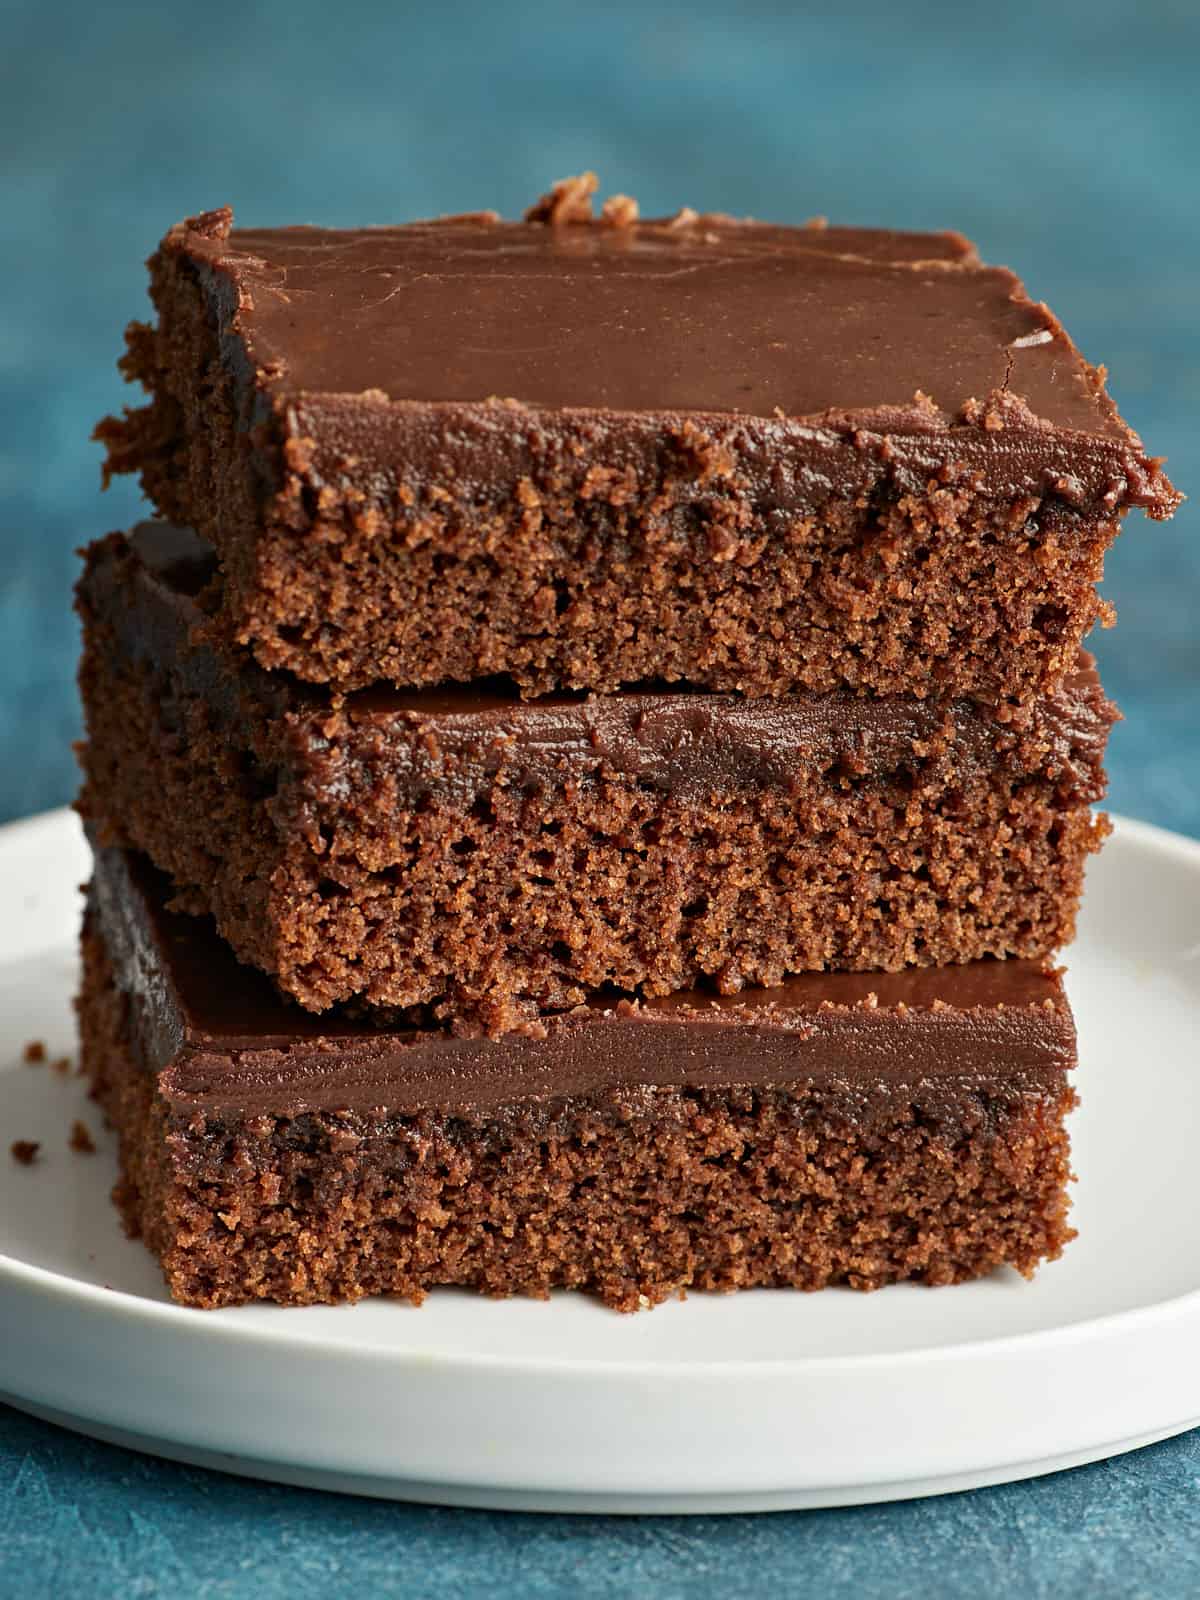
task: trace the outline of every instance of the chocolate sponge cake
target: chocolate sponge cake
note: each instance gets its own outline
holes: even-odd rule
[[[118,1201],[127,1225],[156,1254],[176,1300],[209,1308],[265,1298],[296,1305],[390,1292],[415,1300],[444,1283],[505,1295],[577,1287],[627,1311],[687,1289],[874,1287],[900,1279],[952,1284],[1009,1264],[1027,1275],[1068,1241],[1066,1114],[1073,1103],[1074,1027],[1058,976],[1035,963],[1007,961],[881,976],[813,975],[736,999],[693,993],[633,1004],[596,998],[496,1042],[428,1030],[366,1028],[345,1016],[315,1019],[281,1003],[266,980],[238,964],[204,920],[167,911],[165,881],[138,858],[100,849],[83,932],[82,1067],[121,1138]]]
[[[93,546],[79,594],[86,635],[81,679],[88,727],[82,811],[107,839],[143,850],[172,877],[177,906],[211,914],[239,957],[271,974],[283,992],[312,1011],[347,1002],[375,1008],[420,1008],[493,1032],[607,986],[655,997],[708,982],[727,994],[810,969],[894,970],[1003,956],[1044,957],[1070,938],[1086,858],[1107,829],[1089,808],[1103,793],[1102,753],[1114,714],[1086,656],[1059,687],[1014,718],[1007,709],[901,695],[873,701],[842,690],[763,699],[646,689],[525,701],[496,683],[419,691],[367,690],[342,700],[206,642],[195,597],[211,579],[212,553],[192,534],[157,523]]]
[[[224,575],[213,623],[271,667],[349,690],[384,680],[411,687],[507,674],[529,696],[564,688],[603,691],[650,679],[759,696],[834,689],[1019,701],[1049,692],[1072,670],[1081,638],[1102,611],[1095,590],[1105,551],[1130,506],[1164,518],[1179,500],[1052,313],[958,235],[768,225],[689,213],[641,223],[627,205],[590,219],[584,183],[566,189],[519,224],[488,213],[380,229],[236,229],[224,210],[173,227],[149,264],[157,323],[131,327],[124,372],[149,390],[149,403],[101,426],[111,472],[136,471],[164,516],[196,528],[217,550]]]

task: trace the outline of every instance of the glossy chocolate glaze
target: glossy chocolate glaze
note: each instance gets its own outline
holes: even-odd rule
[[[90,902],[131,1009],[131,1035],[143,1067],[157,1075],[161,1094],[175,1108],[219,1115],[294,1115],[310,1111],[487,1111],[638,1086],[794,1085],[828,1089],[870,1118],[915,1097],[924,1105],[952,1106],[956,1094],[1037,1092],[1054,1087],[1075,1063],[1074,1027],[1059,975],[1033,962],[995,961],[893,974],[812,974],[772,988],[721,998],[697,992],[641,1003],[604,997],[496,1040],[409,1029],[370,1028],[336,1013],[317,1018],[286,1005],[263,976],[238,964],[207,921],[168,912],[165,880],[142,859],[111,848],[97,850]]]
[[[947,417],[999,390],[1021,396],[1034,414],[1060,427],[1123,439],[1125,432],[1097,377],[1047,308],[1031,301],[1012,272],[983,264],[962,236],[811,226],[794,228],[708,217],[614,227],[598,222],[560,226],[505,222],[486,216],[365,229],[235,229],[226,237],[187,229],[180,238],[236,326],[249,364],[273,388],[304,395],[381,393],[394,402],[477,402],[503,397],[539,409],[722,413],[797,418],[910,406],[919,390]]]
[[[370,689],[337,702],[326,692],[214,652],[193,638],[204,617],[195,599],[213,574],[209,547],[190,531],[155,522],[101,548],[82,584],[83,601],[104,617],[129,655],[175,674],[186,690],[199,694],[227,724],[269,723],[280,731],[280,760],[302,773],[311,793],[349,802],[357,784],[373,785],[385,769],[399,804],[414,804],[427,794],[447,794],[468,801],[502,765],[511,778],[532,788],[592,776],[602,766],[669,793],[691,794],[742,785],[786,785],[800,769],[838,767],[850,780],[912,762],[935,740],[964,773],[992,767],[1014,743],[1003,719],[1012,711],[899,696],[871,699],[840,691],[748,700],[726,693],[627,690],[610,696],[558,695],[525,702],[504,685],[476,684],[425,690]],[[1092,658],[1082,652],[1079,667],[1054,694],[1038,702],[1027,719],[1040,767],[1099,762],[1116,712],[1101,692]]]

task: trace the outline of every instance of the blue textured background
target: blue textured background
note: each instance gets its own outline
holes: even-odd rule
[[[0,489],[6,557],[0,567],[0,819],[66,801],[73,789],[75,627],[67,606],[77,544],[136,516],[137,491],[125,482],[101,500],[91,424],[124,399],[114,366],[125,321],[145,313],[143,258],[172,220],[228,199],[245,222],[375,222],[490,205],[515,215],[554,177],[590,166],[653,213],[689,204],[789,221],[820,212],[840,221],[964,229],[1059,311],[1086,354],[1109,365],[1120,406],[1184,489],[1200,487],[1197,156],[1200,13],[1185,0],[966,7],[921,0],[876,5],[656,4],[277,3],[50,4],[11,0],[0,6]],[[0,1411],[0,1596],[265,1596],[565,1594],[684,1596],[810,1589],[825,1596],[994,1594],[1182,1597],[1200,1592],[1200,1436],[1046,1481],[891,1508],[722,1520],[550,1520],[387,1506],[264,1487],[148,1461]],[[1107,592],[1119,605],[1120,627],[1097,641],[1107,685],[1129,717],[1111,744],[1112,802],[1118,809],[1200,835],[1200,554],[1193,506],[1163,529],[1134,518],[1110,559]]]

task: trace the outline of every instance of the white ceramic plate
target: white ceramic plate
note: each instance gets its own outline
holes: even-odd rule
[[[51,1057],[73,1050],[74,936],[87,857],[73,818],[57,812],[0,830],[0,1326],[0,1393],[17,1405],[85,1432],[183,1460],[289,1482],[457,1504],[564,1510],[699,1511],[786,1508],[899,1498],[1016,1479],[1112,1454],[1200,1423],[1200,1157],[1200,844],[1124,821],[1093,870],[1068,982],[1080,1027],[1082,1107],[1074,1119],[1077,1241],[1031,1285],[1008,1273],[954,1289],[889,1288],[873,1295],[762,1291],[727,1297],[696,1296],[627,1318],[565,1294],[546,1304],[436,1292],[421,1309],[382,1300],[353,1307],[196,1312],[170,1304],[149,1254],[122,1236],[107,1196],[114,1174],[113,1144],[77,1079],[20,1063],[23,1043],[42,1038]],[[66,1139],[77,1116],[98,1136],[95,1155],[71,1154]],[[14,1138],[41,1140],[41,1159],[26,1169],[7,1154]]]

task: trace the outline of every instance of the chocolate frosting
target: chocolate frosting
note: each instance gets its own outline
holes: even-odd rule
[[[249,359],[272,383],[295,393],[357,394],[380,389],[391,401],[466,402],[508,397],[537,408],[740,413],[793,418],[909,405],[919,389],[947,415],[1002,388],[1021,395],[1034,413],[1059,426],[1121,438],[1123,429],[1097,378],[1048,309],[1031,301],[1011,271],[983,265],[962,236],[806,226],[795,228],[704,217],[679,226],[659,221],[618,228],[594,222],[558,228],[482,217],[367,229],[236,229],[225,239],[190,233],[187,247],[197,261],[236,288],[237,322]]]
[[[524,1103],[587,1096],[631,1086],[803,1085],[830,1089],[874,1113],[907,1097],[932,1105],[967,1092],[1035,1092],[1053,1086],[1075,1062],[1074,1026],[1059,975],[1035,962],[1009,960],[890,974],[810,974],[775,987],[724,998],[696,992],[640,1003],[605,996],[495,1040],[429,1030],[374,1028],[335,1012],[319,1018],[287,1006],[262,974],[239,965],[208,922],[166,910],[167,882],[142,859],[114,849],[97,849],[90,899],[123,991],[130,997],[135,1048],[172,1107],[220,1115],[296,1115],[315,1110],[403,1113],[497,1111]]]
[[[1031,300],[1011,271],[984,265],[962,236],[818,226],[788,227],[694,214],[618,227],[599,221],[506,223],[490,212],[394,227],[233,229],[228,209],[179,223],[163,240],[165,253],[182,256],[205,288],[226,362],[242,386],[247,427],[274,419],[304,452],[310,483],[366,480],[372,490],[421,497],[430,481],[480,505],[523,477],[570,470],[582,457],[636,478],[662,473],[664,441],[684,459],[695,444],[705,460],[736,462],[741,486],[764,514],[811,514],[834,493],[856,498],[886,475],[900,492],[923,492],[930,477],[948,472],[1002,497],[1048,496],[1113,517],[1135,503],[1166,517],[1180,500],[1049,309]]]
[[[1100,689],[1093,659],[1082,651],[1078,667],[1055,692],[1024,711],[1023,734],[1010,730],[1011,709],[897,696],[869,699],[843,690],[750,700],[720,693],[628,690],[607,696],[558,694],[527,702],[503,684],[473,684],[425,690],[373,688],[338,701],[327,692],[215,652],[194,639],[204,617],[195,599],[213,573],[211,549],[187,529],[151,522],[100,548],[83,586],[84,599],[103,614],[129,654],[172,673],[260,749],[273,729],[276,761],[303,776],[310,795],[343,803],[359,784],[371,790],[384,770],[397,805],[416,805],[425,794],[450,794],[469,805],[498,772],[531,790],[608,770],[672,794],[691,795],[740,786],[786,786],[801,769],[837,767],[848,780],[891,771],[939,751],[965,775],[1007,759],[1055,771],[1097,764],[1116,713]]]

